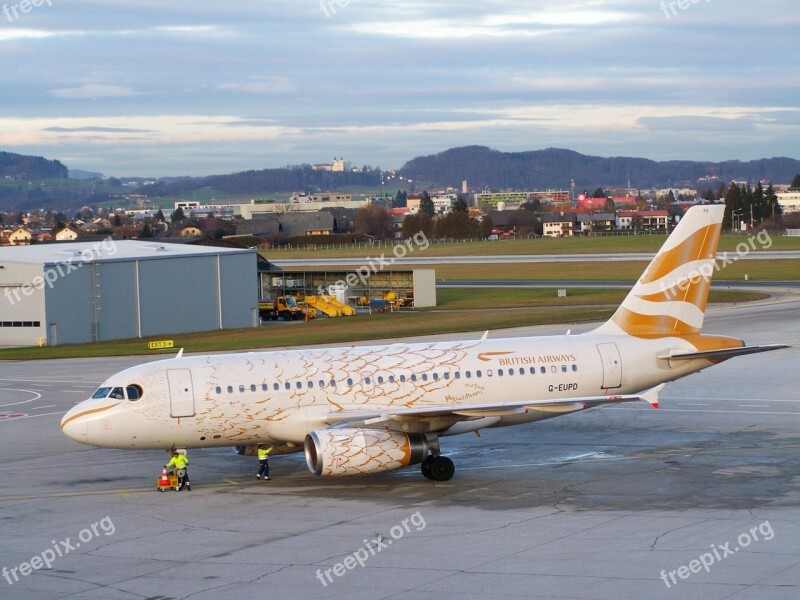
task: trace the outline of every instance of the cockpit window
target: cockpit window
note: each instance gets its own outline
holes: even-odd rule
[[[109,387],[101,387],[92,395],[92,399],[99,399],[107,397],[112,388]]]
[[[141,395],[141,388],[137,385],[131,385],[126,387],[126,391],[128,400],[135,401],[140,399]]]
[[[123,389],[122,387],[114,387],[109,395],[110,398],[119,399],[121,400],[125,398],[124,394]]]

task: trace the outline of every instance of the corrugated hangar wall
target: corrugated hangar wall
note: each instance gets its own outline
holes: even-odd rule
[[[49,345],[109,340],[255,326],[258,295],[255,252],[204,256],[178,256],[154,259],[136,259],[87,263],[67,277],[60,278],[55,286],[46,293],[47,340]]]

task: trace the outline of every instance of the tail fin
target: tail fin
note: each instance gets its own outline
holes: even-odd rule
[[[614,334],[626,334],[638,337],[648,337],[685,336],[699,334],[702,328],[712,274],[715,269],[715,261],[725,207],[721,205],[694,206],[688,210],[611,319],[595,331],[599,333]]]

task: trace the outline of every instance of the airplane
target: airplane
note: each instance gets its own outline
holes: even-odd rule
[[[304,451],[308,468],[316,475],[336,476],[386,472],[418,463],[426,479],[448,481],[456,471],[453,461],[441,453],[441,438],[484,429],[517,425],[624,402],[645,401],[658,408],[658,394],[665,384],[734,357],[789,347],[781,344],[750,346],[735,338],[701,334],[725,207],[720,205],[694,206],[686,213],[612,317],[598,328],[580,335],[492,339],[486,334],[476,340],[433,342],[193,356],[179,356],[128,368],[108,378],[90,398],[77,404],[62,417],[61,430],[74,441],[106,448],[150,449],[234,447],[239,454],[253,454],[258,443],[273,445],[276,454]]]

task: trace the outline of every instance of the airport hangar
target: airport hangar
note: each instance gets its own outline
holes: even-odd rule
[[[126,240],[117,241],[108,238],[103,241],[60,243],[0,248],[0,346],[58,345],[204,331],[258,326],[257,252],[252,250]]]

